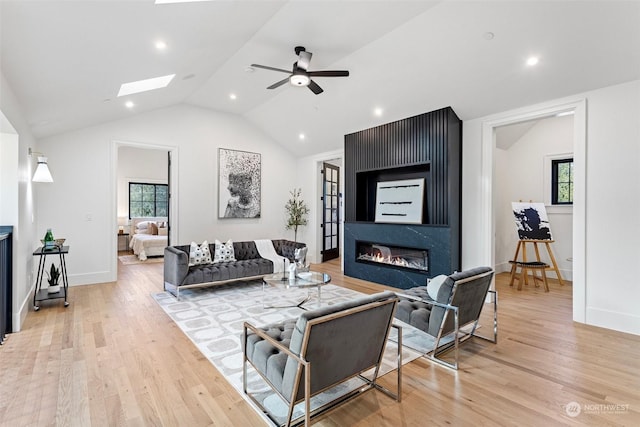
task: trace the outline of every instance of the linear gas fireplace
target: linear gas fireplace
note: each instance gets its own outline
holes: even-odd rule
[[[417,272],[427,274],[429,270],[428,251],[423,249],[395,246],[386,244],[358,241],[356,241],[356,262],[366,263],[397,268],[408,269]]]

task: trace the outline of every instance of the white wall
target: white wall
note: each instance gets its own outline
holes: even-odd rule
[[[168,180],[168,158],[167,151],[154,149],[146,149],[134,147],[120,146],[118,150],[117,177],[117,216],[128,218],[129,212],[129,182],[141,182],[159,184],[167,184]]]
[[[573,248],[579,250],[586,249],[585,272],[584,283],[577,283],[578,278],[574,270],[574,303],[581,304],[581,298],[575,296],[576,289],[584,288],[584,306],[577,311],[583,310],[585,323],[640,335],[640,287],[633,267],[640,264],[640,253],[636,244],[640,236],[640,228],[634,226],[640,208],[640,143],[640,80],[628,83],[604,88],[526,108],[529,111],[582,98],[587,100],[586,119],[586,179],[585,248]],[[463,126],[463,268],[485,263],[492,248],[491,224],[483,223],[481,212],[487,208],[487,195],[491,195],[490,182],[482,178],[482,163],[488,153],[482,150],[483,123],[520,114],[525,108],[465,122]],[[574,233],[574,242],[583,240]]]
[[[31,179],[35,162],[28,154],[28,148],[38,149],[36,142],[23,115],[21,107],[3,75],[0,70],[0,110],[12,127],[12,138],[17,137],[17,156],[11,155],[15,164],[10,166],[13,171],[17,171],[17,201],[14,195],[10,196],[13,202],[18,204],[17,208],[7,208],[12,213],[4,220],[11,220],[11,224],[2,225],[14,225],[13,242],[14,251],[13,270],[13,294],[12,309],[13,315],[12,322],[14,331],[19,331],[31,304],[30,293],[34,285],[32,274],[33,266],[37,265],[32,254],[39,242],[34,232],[33,220],[35,215],[34,200],[34,191],[46,191],[47,184],[32,184]],[[15,182],[11,191],[15,192]]]
[[[18,203],[19,199],[18,184],[18,175],[19,139],[17,134],[2,131],[0,134],[0,225],[17,225],[19,220]]]
[[[178,208],[172,224],[177,235],[172,244],[187,244],[192,241],[233,239],[237,241],[265,238],[281,238],[285,235],[283,213],[289,190],[296,177],[296,162],[288,152],[239,116],[214,112],[196,107],[182,105],[138,115],[134,117],[44,139],[39,144],[47,153],[55,181],[48,192],[39,195],[38,201],[41,205],[53,207],[40,212],[38,219],[38,231],[51,227],[57,235],[68,239],[70,250],[67,260],[70,283],[74,285],[105,282],[115,280],[116,236],[114,232],[116,213],[115,195],[116,177],[108,161],[115,145],[129,142],[174,150],[178,154],[172,163],[172,182],[178,186],[173,196]],[[258,219],[217,219],[218,190],[217,186],[218,148],[227,148],[260,153],[262,164],[262,217]]]
[[[551,155],[573,153],[573,116],[564,116],[546,118],[539,121],[506,150],[496,148],[494,165],[495,199],[494,213],[496,218],[495,267],[497,272],[509,271],[511,266],[507,262],[513,258],[518,239],[511,204],[515,201],[524,201],[545,202],[551,230],[555,242],[550,245],[563,278],[572,281],[572,263],[568,260],[572,255],[573,233],[573,218],[571,206],[550,206],[545,196],[545,188],[551,184],[549,175],[551,171],[545,169],[545,158]],[[541,246],[541,257],[545,262],[550,263],[546,248]],[[556,272],[549,271],[548,275],[554,277]]]

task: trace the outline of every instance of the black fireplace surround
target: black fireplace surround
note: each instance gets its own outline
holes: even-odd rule
[[[345,136],[345,198],[344,251],[345,275],[404,289],[425,284],[427,278],[460,270],[461,234],[461,199],[462,123],[451,107],[442,109],[390,123],[351,134]],[[375,222],[376,192],[377,183],[405,179],[424,179],[422,224],[408,224]],[[363,242],[388,247],[412,248],[426,254],[426,269],[407,268],[360,259],[361,251],[359,245]]]

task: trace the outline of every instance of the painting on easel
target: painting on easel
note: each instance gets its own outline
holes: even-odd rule
[[[522,202],[512,202],[512,207],[515,218],[518,235],[520,240],[553,240],[547,215],[544,203]]]

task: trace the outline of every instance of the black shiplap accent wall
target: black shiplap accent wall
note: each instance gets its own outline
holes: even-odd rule
[[[434,225],[453,225],[453,217],[460,212],[450,212],[452,208],[459,207],[459,201],[453,200],[460,197],[460,186],[461,122],[452,109],[449,107],[351,134],[345,136],[345,221],[356,221],[363,216],[357,214],[357,198],[364,196],[358,194],[356,186],[356,173],[416,165],[429,165],[429,177],[427,181],[426,202],[429,213],[427,223]]]
[[[405,240],[411,236],[420,236],[417,243],[430,251],[430,258],[433,262],[428,275],[448,274],[460,268],[462,123],[450,106],[442,109],[357,132],[345,136],[345,274],[398,287],[413,285],[407,278],[398,275],[394,281],[392,272],[384,279],[380,279],[381,274],[350,258],[355,256],[355,240],[361,240],[402,245],[403,241],[393,242],[395,235],[400,240]],[[401,179],[406,172],[425,177],[426,192],[424,217],[422,225],[378,224],[373,222],[374,216],[375,180]]]

